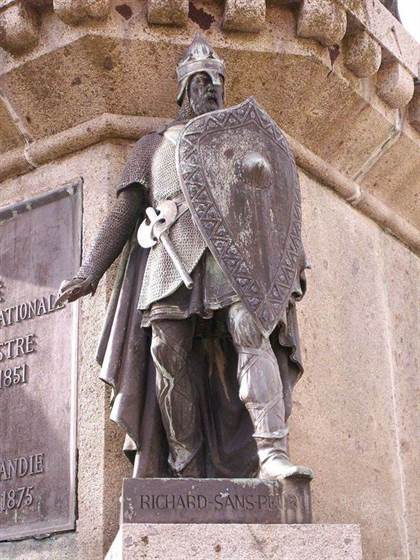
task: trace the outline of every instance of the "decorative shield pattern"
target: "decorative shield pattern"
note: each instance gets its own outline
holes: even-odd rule
[[[295,280],[302,253],[300,189],[294,159],[283,133],[274,121],[257,103],[254,98],[250,98],[239,105],[199,116],[187,124],[178,142],[177,151],[177,167],[183,191],[195,222],[214,256],[239,296],[254,317],[262,333],[267,336],[272,332],[286,308]]]

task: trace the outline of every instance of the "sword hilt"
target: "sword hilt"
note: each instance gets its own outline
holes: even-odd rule
[[[138,240],[140,245],[144,247],[152,247],[160,240],[173,263],[183,282],[188,289],[192,289],[193,281],[191,277],[178,255],[169,237],[167,230],[176,220],[177,214],[177,207],[175,203],[169,205],[170,201],[166,201],[158,207],[159,215],[154,208],[150,207],[146,209],[146,215],[149,220],[149,224],[142,223],[138,232]]]

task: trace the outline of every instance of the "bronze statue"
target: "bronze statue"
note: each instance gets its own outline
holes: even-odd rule
[[[237,477],[284,478],[295,474],[312,478],[312,471],[289,460],[287,420],[291,412],[292,388],[302,373],[295,303],[305,292],[304,270],[307,266],[300,233],[301,221],[300,194],[295,162],[281,130],[252,97],[236,107],[224,109],[224,64],[202,36],[198,34],[177,67],[179,115],[174,122],[140,139],[134,147],[117,190],[117,198],[77,276],[60,287],[60,302],[71,301],[95,292],[99,280],[125,247],[98,354],[102,379],[114,386],[112,417],[127,430],[126,450],[135,461],[134,476]]]

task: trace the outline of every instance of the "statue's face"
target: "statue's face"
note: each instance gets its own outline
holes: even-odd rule
[[[212,111],[223,108],[223,85],[215,86],[207,73],[203,72],[195,73],[189,82],[189,98],[191,107],[196,115],[200,115]]]

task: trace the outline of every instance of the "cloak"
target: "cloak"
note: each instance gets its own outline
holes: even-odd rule
[[[164,477],[173,476],[168,467],[168,450],[155,389],[155,370],[150,352],[151,329],[141,327],[142,313],[137,307],[149,250],[140,248],[134,235],[122,253],[115,282],[97,352],[97,360],[101,367],[100,378],[112,387],[111,418],[126,431],[124,450],[134,466],[133,477]],[[237,361],[236,351],[228,335],[223,336],[197,336],[194,341],[191,359],[192,369],[199,396],[203,431],[205,443],[206,469],[207,477],[234,478],[246,478],[255,476],[258,468],[257,448],[252,437],[253,429],[249,414],[238,396],[239,388],[236,377]],[[284,317],[273,333],[270,340],[278,362],[282,380],[287,417],[291,410],[293,387],[303,371],[295,306],[296,298],[292,298]],[[306,289],[303,270],[300,276],[300,298]]]

